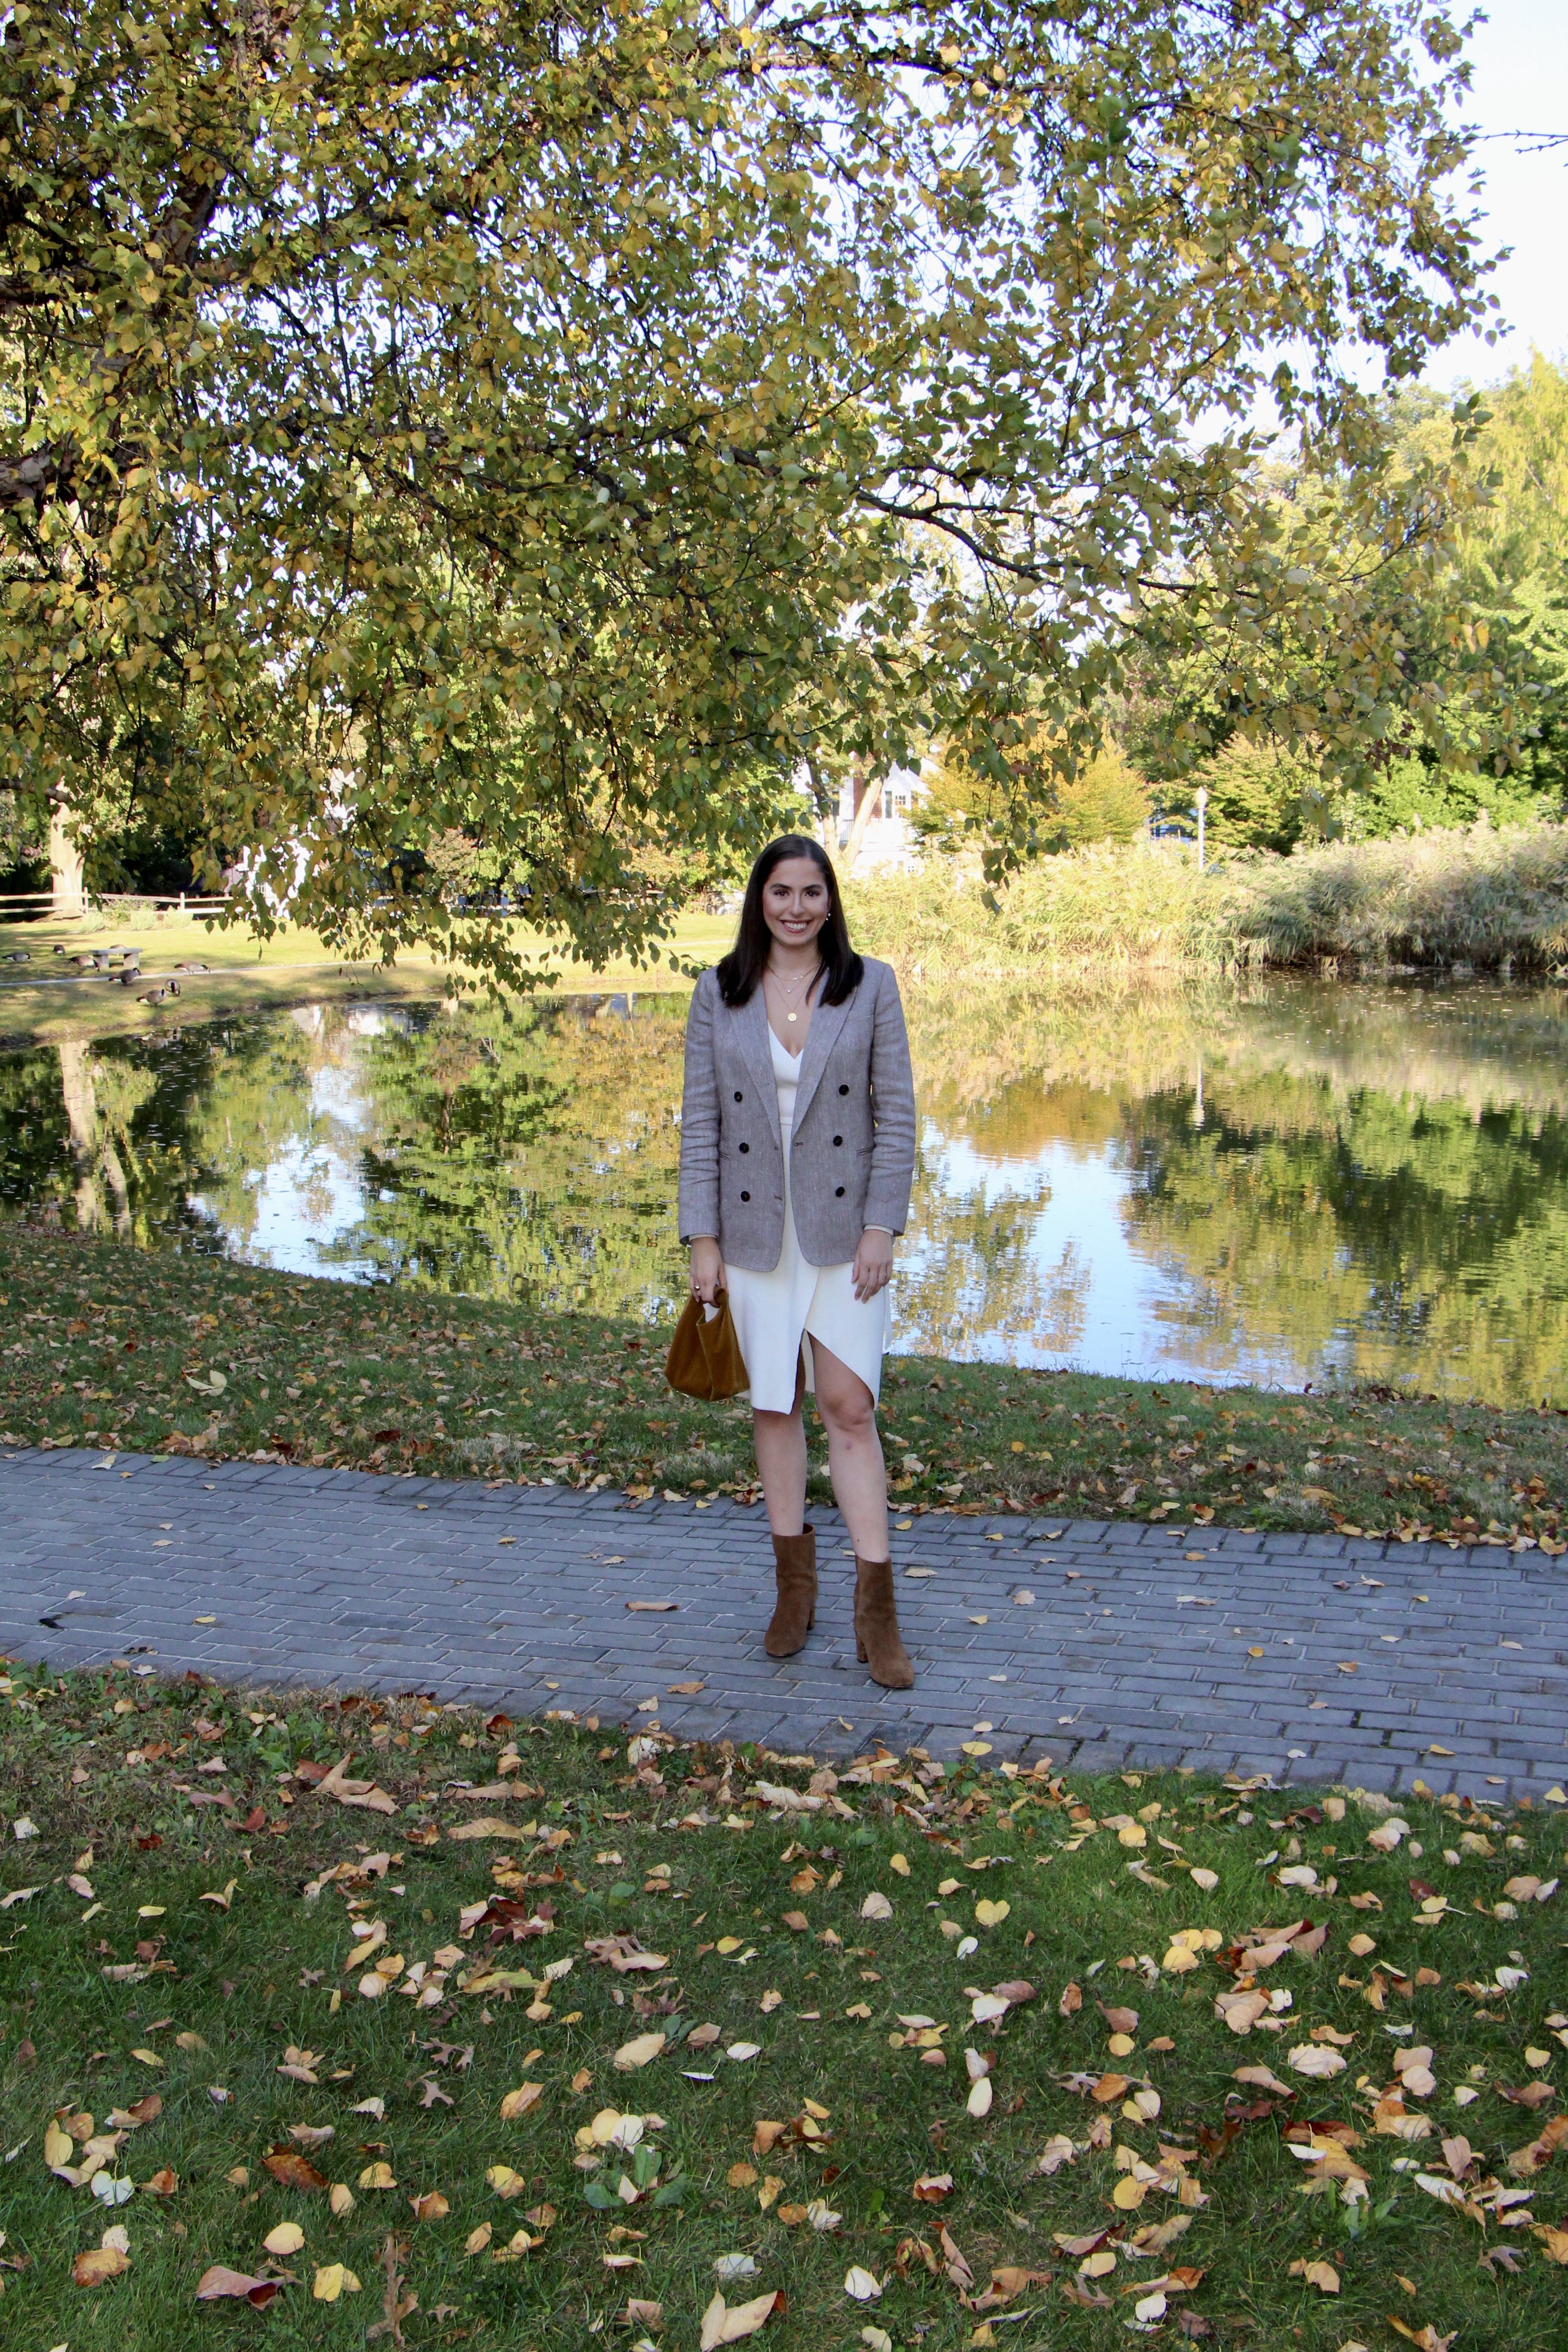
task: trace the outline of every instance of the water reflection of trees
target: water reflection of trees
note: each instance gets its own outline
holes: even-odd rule
[[[219,1198],[243,1229],[247,1172],[265,1165],[297,1125],[302,1093],[301,1052],[291,1050],[289,1032],[268,1014],[249,1021],[202,1025],[159,1037],[68,1042],[0,1057],[0,1198],[50,1208],[84,1229],[104,1228],[142,1245],[176,1236],[197,1247],[224,1245],[206,1201]]]
[[[1070,1356],[1082,1347],[1090,1269],[1070,1251],[1047,1263],[1038,1240],[1050,1196],[1042,1156],[1065,1146],[1092,1181],[1132,1184],[1121,1212],[1131,1245],[1169,1276],[1152,1349],[1223,1374],[1267,1362],[1306,1378],[1326,1363],[1504,1399],[1558,1391],[1568,1345],[1568,1018],[1555,992],[1467,991],[1447,1004],[1423,991],[1252,989],[1079,999],[990,994],[910,1004],[923,1136],[897,1297],[900,1345],[929,1353]],[[502,1011],[320,1007],[0,1058],[0,1198],[56,1203],[62,1217],[137,1240],[212,1248],[255,1243],[259,1176],[281,1169],[307,1204],[314,1171],[352,1174],[360,1198],[353,1222],[319,1242],[321,1261],[463,1291],[633,1316],[681,1295],[676,1208],[683,1001],[558,1000]]]
[[[1568,1349],[1568,1120],[1506,1104],[1475,1113],[1463,1102],[1400,1097],[1274,1072],[1240,1077],[1210,1069],[1202,1128],[1194,1125],[1194,1097],[1168,1095],[1124,1106],[1126,1149],[1141,1177],[1125,1210],[1136,1241],[1191,1287],[1189,1307],[1172,1345],[1189,1355],[1199,1330],[1215,1371],[1267,1351],[1309,1375],[1328,1361],[1371,1378],[1412,1378],[1435,1389],[1520,1400],[1559,1390]]]
[[[372,1138],[363,1153],[365,1201],[361,1221],[323,1253],[447,1288],[618,1315],[641,1314],[682,1288],[676,1197],[684,1003],[575,999],[506,1013],[469,1007],[373,1043],[361,1073]]]

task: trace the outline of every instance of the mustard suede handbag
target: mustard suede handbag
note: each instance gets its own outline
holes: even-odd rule
[[[665,1370],[668,1382],[675,1391],[700,1401],[718,1401],[733,1396],[749,1388],[749,1377],[742,1359],[725,1290],[719,1289],[714,1301],[719,1312],[710,1320],[700,1300],[689,1297],[677,1326],[667,1358]]]

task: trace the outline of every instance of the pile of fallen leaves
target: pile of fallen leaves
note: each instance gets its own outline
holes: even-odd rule
[[[0,1306],[13,1337],[0,1361],[0,1444],[93,1445],[109,1448],[622,1489],[633,1496],[757,1499],[750,1412],[744,1402],[706,1406],[672,1393],[663,1376],[668,1332],[434,1293],[299,1279],[174,1251],[142,1252],[0,1218]],[[1500,1412],[1374,1391],[1305,1397],[898,1358],[886,1368],[880,1415],[894,1499],[909,1513],[1051,1510],[1066,1516],[1305,1528],[1495,1545],[1561,1556],[1568,1543],[1568,1416],[1557,1410]],[[814,1497],[828,1493],[820,1447],[810,1472]]]
[[[870,1751],[846,1764],[752,1748],[679,1747],[650,1720],[517,1725],[416,1700],[319,1703],[12,1666],[5,1673],[0,1970],[6,2205],[0,2262],[9,2341],[160,2347],[232,2339],[268,2305],[302,2315],[313,2344],[717,2347],[766,2332],[779,2345],[1013,2346],[1053,2328],[1109,2344],[1132,2333],[1254,2346],[1556,2344],[1568,2251],[1568,2030],[1559,1957],[1563,1790],[1516,1806],[1139,1774],[1070,1785],[1050,1765]]]

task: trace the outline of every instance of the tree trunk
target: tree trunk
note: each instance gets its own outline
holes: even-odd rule
[[[868,782],[860,799],[842,855],[842,873],[845,879],[849,877],[870,820],[880,803],[883,786],[879,782]]]
[[[81,852],[68,831],[69,810],[60,802],[51,805],[48,845],[53,914],[58,919],[79,919],[84,909],[84,864]]]

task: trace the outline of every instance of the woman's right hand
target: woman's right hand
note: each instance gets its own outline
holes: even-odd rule
[[[724,1288],[724,1258],[720,1257],[720,1245],[704,1235],[691,1244],[691,1295],[708,1307],[715,1301],[715,1294]]]
[[[690,1249],[690,1287],[692,1296],[705,1305],[713,1305],[717,1291],[727,1287],[725,1271],[718,1240],[709,1237],[699,1237],[692,1242]]]

